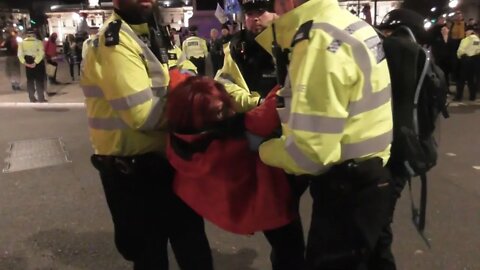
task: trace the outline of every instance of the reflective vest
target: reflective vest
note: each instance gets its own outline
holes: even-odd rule
[[[42,42],[34,37],[27,37],[19,44],[18,51],[18,56],[19,60],[22,64],[26,64],[25,57],[25,56],[29,56],[34,58],[34,60],[35,64],[39,64],[44,58],[45,54],[44,52],[44,48]]]
[[[471,57],[471,56],[480,55],[480,39],[477,35],[473,34],[472,34],[467,37],[463,39],[462,40],[459,47],[457,51],[457,57],[460,58],[464,55]]]
[[[234,103],[234,107],[236,111],[241,113],[246,112],[258,106],[261,97],[259,93],[251,91],[250,90],[239,68],[233,59],[231,53],[230,48],[230,44],[224,47],[225,58],[224,59],[224,64],[221,70],[218,71],[215,80],[223,84],[225,88],[232,98]]]
[[[81,84],[86,100],[87,115],[91,141],[96,154],[105,155],[128,156],[160,151],[164,151],[165,141],[165,132],[161,131],[166,92],[169,81],[168,68],[167,64],[161,64],[146,44],[137,35],[148,36],[148,28],[147,24],[137,25],[129,25],[114,13],[96,37],[87,42],[87,50],[82,73]]]
[[[282,122],[282,138],[269,140],[261,145],[259,150],[262,161],[271,166],[283,168],[289,173],[318,175],[324,173],[331,166],[350,159],[361,160],[379,156],[386,163],[389,159],[393,124],[392,119],[390,78],[380,39],[374,29],[365,22],[339,7],[336,0],[310,0],[282,16],[274,22],[277,39],[281,48],[290,50],[288,72],[284,88],[279,93],[277,110]],[[271,26],[257,37],[257,41],[266,49],[270,51],[273,38]]]
[[[179,47],[175,46],[172,49],[168,50],[168,64],[169,68],[177,67],[178,69],[183,70],[187,70],[192,71],[197,74],[197,68],[192,62],[187,59],[185,55]]]
[[[189,37],[183,42],[182,49],[188,59],[193,58],[200,58],[204,57],[205,59],[208,54],[208,51],[207,42],[203,39],[199,37],[195,36],[190,36],[192,37]]]

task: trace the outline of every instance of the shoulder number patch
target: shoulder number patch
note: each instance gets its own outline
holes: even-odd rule
[[[293,47],[299,42],[305,40],[309,40],[309,34],[311,29],[313,25],[313,20],[310,20],[301,25],[294,36],[291,46],[292,47]]]

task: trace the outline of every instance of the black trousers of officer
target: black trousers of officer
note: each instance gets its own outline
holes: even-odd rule
[[[45,102],[44,90],[45,80],[45,65],[43,61],[42,61],[33,68],[26,67],[27,87],[29,98],[31,102],[36,102],[37,100],[35,96],[36,91],[38,97],[38,101]]]
[[[308,238],[306,258],[308,270],[377,270],[373,254],[377,248],[382,230],[388,223],[388,218],[391,211],[391,205],[392,189],[389,171],[383,167],[381,159],[376,158],[358,163],[351,161],[333,167],[326,173],[313,179],[310,186],[310,191],[313,198],[312,220]]]
[[[196,58],[192,57],[189,60],[197,67],[198,75],[203,76],[205,76],[206,72],[206,68],[205,57]]]
[[[305,242],[303,232],[303,228],[300,216],[291,223],[276,229],[265,231],[263,232],[272,249],[270,256],[273,270],[305,270]],[[288,177],[295,201],[294,207],[298,213],[300,198],[308,187],[309,179],[300,177],[297,177],[289,175]]]
[[[476,78],[478,74],[477,66],[475,57],[469,57],[465,56],[460,59],[460,71],[459,78],[457,81],[457,93],[455,98],[458,100],[461,100],[463,96],[463,92],[465,84],[466,80],[468,85],[470,95],[469,98],[471,100],[475,100],[476,96],[477,86]]]
[[[139,156],[126,158],[117,158],[106,156],[92,156],[92,163],[99,170],[107,201],[113,220],[115,232],[115,243],[118,250],[125,259],[134,262],[134,270],[168,270],[167,244],[169,240],[181,270],[213,270],[212,259],[209,244],[205,233],[203,219],[185,204],[174,193],[171,185],[174,174],[174,170],[164,158],[156,154],[147,154]]]

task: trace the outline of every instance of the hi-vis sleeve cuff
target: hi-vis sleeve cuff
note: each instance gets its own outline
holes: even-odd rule
[[[280,168],[284,170],[288,173],[298,175],[311,174],[309,167],[313,167],[317,168],[319,165],[313,162],[308,159],[304,158],[302,152],[295,146],[293,141],[287,142],[280,138],[281,139],[274,139],[267,141],[260,145],[259,150],[259,155],[262,162],[270,166]],[[303,164],[303,166],[297,165],[296,159],[304,160],[309,164]]]

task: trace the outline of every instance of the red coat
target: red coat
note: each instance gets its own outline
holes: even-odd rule
[[[200,215],[221,228],[234,233],[245,234],[277,228],[287,224],[297,217],[289,184],[283,170],[267,166],[261,162],[257,152],[249,151],[247,139],[242,138],[215,139],[208,146],[204,152],[195,152],[189,161],[180,157],[169,142],[167,149],[167,155],[170,162],[177,172],[173,185],[174,190],[178,196]],[[247,129],[251,132],[260,135],[270,134],[279,124],[274,95],[273,93],[263,105],[247,114],[245,120]],[[195,142],[203,137],[199,135],[188,135],[172,134],[186,142]],[[256,126],[256,122],[268,123]]]

